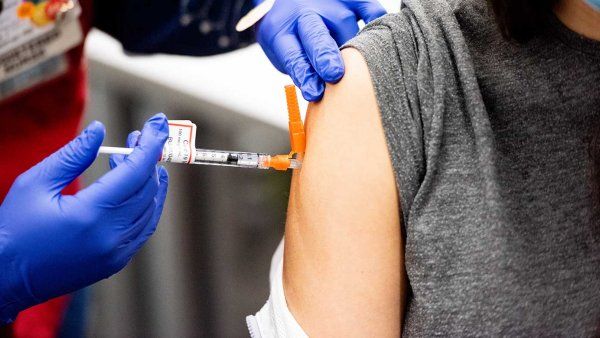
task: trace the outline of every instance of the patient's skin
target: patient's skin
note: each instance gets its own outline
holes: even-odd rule
[[[600,40],[600,12],[593,9],[583,0],[565,0],[558,2],[554,9],[556,16],[571,30],[591,39]]]
[[[305,332],[312,337],[397,337],[400,333],[404,305],[405,279],[398,199],[393,172],[367,67],[362,57],[356,50],[347,49],[342,52],[348,72],[339,84],[328,86],[322,103],[310,105],[306,123],[307,149],[302,168],[293,178],[285,235],[284,288],[289,308]]]

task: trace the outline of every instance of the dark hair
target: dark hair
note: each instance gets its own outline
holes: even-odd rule
[[[535,36],[544,23],[544,19],[558,0],[488,0],[495,14],[497,23],[504,37],[508,39],[520,42],[525,42]]]

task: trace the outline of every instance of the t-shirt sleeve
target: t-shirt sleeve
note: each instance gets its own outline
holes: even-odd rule
[[[418,39],[415,35],[411,15],[404,12],[396,14],[390,14],[367,25],[359,35],[347,43],[343,48],[355,48],[360,52],[366,61],[372,80],[390,155],[395,173],[402,208],[405,221],[425,173],[423,122],[421,111],[421,100],[426,99],[419,94],[428,89],[420,85],[424,82],[419,80],[423,65],[419,60]]]

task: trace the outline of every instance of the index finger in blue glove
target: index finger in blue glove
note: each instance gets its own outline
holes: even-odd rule
[[[331,36],[328,29],[319,15],[313,12],[309,12],[299,17],[297,24],[298,34],[309,60],[313,67],[324,81],[332,83],[339,81],[342,77],[344,73],[344,65],[337,44]]]
[[[154,171],[152,175],[140,190],[136,192],[135,196],[127,200],[122,206],[127,209],[127,213],[134,218],[139,216],[138,220],[134,224],[122,237],[126,240],[136,237],[150,217],[155,203],[154,199],[158,188],[158,171]],[[138,144],[142,132],[136,130],[130,133],[127,138],[126,147],[133,148]],[[112,155],[110,158],[110,166],[113,169],[122,164],[126,157],[126,155]],[[146,214],[146,216],[140,216],[138,215]]]
[[[104,203],[116,205],[127,199],[138,191],[155,171],[155,167],[168,136],[168,127],[166,116],[162,113],[156,115],[146,122],[141,135],[138,146],[136,146],[132,153],[126,157],[122,163],[106,174],[93,184],[79,193],[78,196],[91,199],[99,203]]]
[[[122,241],[119,245],[126,245],[140,236],[151,219],[156,208],[156,196],[159,190],[160,186],[159,180],[155,177],[151,179],[156,181],[157,183],[146,184],[146,187],[154,186],[152,193],[151,198],[146,197],[151,196],[144,192],[144,196],[147,200],[142,202],[149,202],[142,207],[134,203],[130,206],[124,207],[128,209],[134,208],[137,209],[137,214],[131,218],[132,222],[128,228],[124,229],[121,235]],[[133,215],[132,211],[127,213]]]
[[[118,260],[122,262],[123,266],[130,261],[133,255],[143,246],[156,230],[162,213],[166,198],[168,189],[168,175],[167,171],[164,167],[160,166],[158,167],[160,186],[155,198],[155,207],[152,212],[152,215],[146,223],[140,222],[140,223],[145,225],[141,232],[136,237],[132,238],[125,244],[126,250],[122,250],[122,255]]]
[[[163,166],[159,166],[158,171],[159,182],[160,182],[159,188],[155,198],[156,204],[153,212],[149,222],[147,222],[143,230],[136,239],[135,238],[132,242],[133,247],[131,251],[135,252],[149,239],[156,230],[162,213],[167,195],[168,189],[168,181],[169,179],[167,171]]]
[[[304,98],[309,101],[316,101],[320,100],[324,92],[324,83],[310,63],[299,40],[295,35],[286,33],[277,35],[274,40],[272,47],[278,60],[282,62],[287,73],[301,90]]]
[[[158,172],[156,167],[153,173],[139,190],[122,203],[117,206],[112,208],[112,210],[119,214],[121,218],[125,219],[129,222],[129,226],[121,228],[121,232],[120,237],[124,240],[137,237],[137,235],[141,232],[156,206],[156,198],[159,188]]]
[[[388,13],[383,6],[376,0],[354,0],[350,2],[351,8],[359,18],[363,20],[366,24]]]
[[[126,147],[131,148],[133,148],[138,144],[140,136],[141,136],[141,132],[137,130],[135,130],[128,135],[126,142]],[[118,164],[122,163],[125,158],[126,155],[114,154],[109,157],[109,164],[111,169],[112,169],[116,168]]]
[[[153,215],[145,230],[142,235],[145,237],[144,240],[151,236],[155,231],[160,219],[164,206],[167,195],[168,189],[169,178],[168,173],[165,167],[159,165],[158,172],[159,180],[160,184],[158,192],[156,196],[156,207],[154,211]]]

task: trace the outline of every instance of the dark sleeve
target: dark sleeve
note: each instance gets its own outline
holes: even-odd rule
[[[403,7],[398,14],[390,14],[372,22],[356,37],[345,45],[357,49],[363,56],[369,69],[377,100],[400,195],[404,224],[408,224],[415,198],[422,198],[421,202],[432,196],[433,187],[440,188],[440,192],[448,186],[438,184],[442,180],[440,165],[450,165],[446,172],[457,176],[459,163],[471,163],[487,169],[489,157],[489,122],[468,48],[450,2],[446,0],[402,0]],[[471,154],[478,154],[479,158],[470,158]],[[458,145],[465,147],[459,154]],[[493,175],[493,171],[488,171],[485,175]]]
[[[200,56],[217,54],[226,52],[246,46],[254,41],[254,33],[251,29],[241,33],[235,32],[235,26],[238,20],[252,8],[252,0],[95,0],[94,5],[94,25],[99,29],[113,36],[121,42],[125,50],[134,53],[161,53]]]

